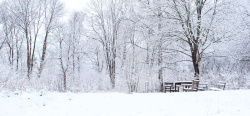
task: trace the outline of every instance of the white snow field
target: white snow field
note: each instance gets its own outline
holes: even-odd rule
[[[0,116],[250,116],[250,90],[236,90],[234,91],[213,91],[199,92],[177,93],[136,93],[132,94],[120,93],[65,93],[45,92],[41,97],[39,92],[23,92],[21,93],[1,91],[0,94]]]

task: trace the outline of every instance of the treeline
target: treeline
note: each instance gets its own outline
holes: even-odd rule
[[[231,0],[126,0],[92,0],[89,6],[86,10],[73,12],[70,16],[65,16],[67,11],[61,1],[57,0],[4,0],[0,5],[0,62],[1,66],[0,71],[0,89],[15,90],[22,90],[33,89],[37,90],[44,89],[54,91],[70,91],[74,92],[103,91],[108,91],[113,90],[118,91],[141,92],[163,92],[163,83],[167,81],[190,80],[198,78],[202,81],[208,83],[212,86],[219,81],[223,81],[227,83],[227,89],[231,89],[250,88],[250,61],[249,63],[250,55],[250,11],[249,7],[250,3],[248,0],[237,1]]]

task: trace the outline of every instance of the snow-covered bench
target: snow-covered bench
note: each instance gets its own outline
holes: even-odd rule
[[[220,91],[225,90],[226,84],[225,82],[219,82],[217,85],[217,87],[213,87],[209,88],[209,90],[216,91]]]
[[[184,93],[185,92],[194,91],[198,91],[199,81],[200,80],[194,79],[196,80],[192,80],[192,84],[182,84],[183,88]]]
[[[208,84],[204,83],[200,83],[198,87],[198,91],[204,91],[208,90]]]
[[[174,86],[174,83],[169,82],[165,82],[164,84],[165,94],[168,90],[171,94],[171,92],[179,92],[179,87]]]

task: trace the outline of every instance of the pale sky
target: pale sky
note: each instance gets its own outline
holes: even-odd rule
[[[63,16],[63,21],[67,21],[70,15],[73,11],[83,11],[88,5],[88,3],[92,0],[59,0],[62,1],[64,3],[65,11],[66,11],[64,17]]]
[[[76,11],[80,10],[84,10],[84,8],[86,8],[88,3],[89,3],[90,0],[59,0],[62,1],[65,5],[65,10],[71,12],[76,10]]]
[[[87,7],[87,4],[92,0],[58,0],[61,1],[65,4],[65,8],[66,10],[71,12],[75,10],[82,10]],[[0,0],[1,3],[3,0]]]

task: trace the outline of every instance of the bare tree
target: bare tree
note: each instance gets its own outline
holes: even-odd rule
[[[169,53],[169,46],[174,41],[171,39],[169,39],[169,34],[171,28],[170,21],[167,17],[169,13],[167,5],[167,1],[163,0],[143,0],[139,3],[141,3],[141,8],[146,13],[142,15],[143,14],[138,14],[141,15],[142,19],[140,19],[142,30],[147,30],[143,32],[145,37],[149,39],[144,40],[147,44],[146,48],[147,52],[147,54],[146,63],[150,65],[150,67],[157,67],[157,76],[158,84],[157,91],[159,91],[163,92],[164,90],[163,84],[164,78],[164,70],[170,65],[166,62],[172,62],[167,58],[173,55]]]
[[[16,62],[16,70],[18,70],[19,66],[20,50],[22,46],[23,40],[23,39],[20,35],[20,28],[18,26],[15,18],[9,11],[2,9],[4,11],[1,16],[4,34],[5,39],[4,40],[6,44],[9,49],[7,49],[8,55],[9,64],[13,67],[14,63],[15,60]]]
[[[58,20],[62,15],[63,11],[63,4],[57,0],[45,0],[43,1],[44,11],[44,19],[45,35],[43,45],[42,53],[42,57],[40,62],[40,66],[38,76],[39,78],[41,74],[44,67],[46,54],[48,43],[48,39],[53,30],[56,28],[56,24]]]
[[[70,43],[65,40],[67,40],[67,36],[65,32],[63,27],[57,29],[57,36],[59,40],[59,50],[60,48],[59,54],[59,58],[60,66],[62,73],[63,77],[62,81],[63,79],[63,91],[67,91],[67,75],[68,75],[67,73],[69,68],[70,62],[70,55],[71,45]]]
[[[40,30],[42,26],[42,22],[43,10],[41,5],[42,3],[42,1],[38,0],[33,1],[29,0],[17,0],[19,1],[13,0],[8,0],[7,3],[7,9],[12,13],[16,20],[18,25],[21,29],[25,37],[26,42],[27,66],[28,73],[27,76],[29,80],[32,72],[34,64],[35,56],[36,45],[39,33]]]
[[[6,9],[11,13],[10,16],[12,16],[14,20],[15,19],[14,25],[17,29],[21,28],[20,29],[23,34],[25,38],[26,43],[27,65],[28,78],[29,80],[32,73],[36,58],[37,54],[36,50],[37,46],[37,40],[43,35],[43,31],[41,31],[41,29],[45,29],[44,35],[44,39],[42,53],[42,57],[40,62],[40,66],[38,69],[38,74],[39,78],[42,72],[44,65],[45,58],[48,44],[48,39],[53,30],[56,28],[56,23],[62,14],[63,6],[58,0],[46,1],[48,0],[17,0],[19,1],[11,0],[7,0],[6,3]]]
[[[123,1],[121,0],[94,0],[90,8],[93,11],[89,12],[92,14],[92,30],[96,36],[97,37],[93,37],[93,38],[101,43],[104,51],[106,66],[110,79],[111,84],[113,89],[115,88],[116,70],[116,66],[117,48],[117,44],[118,36],[119,36],[118,32],[122,18],[122,7]]]
[[[80,78],[81,68],[82,63],[81,63],[83,55],[85,55],[85,53],[81,50],[85,47],[80,43],[83,42],[83,25],[84,17],[85,15],[81,12],[74,12],[70,18],[68,24],[60,27],[56,29],[56,33],[55,38],[58,40],[59,44],[59,64],[61,71],[62,76],[63,74],[63,90],[65,91],[70,90],[70,87],[73,86],[73,88],[77,86],[80,86],[79,82]]]
[[[82,40],[84,40],[82,35],[84,30],[83,31],[84,26],[83,23],[85,15],[83,12],[74,12],[71,17],[69,22],[70,28],[70,34],[69,34],[71,39],[72,39],[72,57],[73,76],[75,77],[77,72],[78,77],[80,76],[81,66],[81,58],[84,53],[82,50],[85,47],[80,44],[85,41]]]
[[[181,31],[177,31],[174,35],[179,40],[188,44],[190,53],[185,53],[187,52],[182,50],[178,52],[183,53],[188,56],[191,57],[195,73],[194,75],[197,79],[200,73],[199,68],[199,64],[201,60],[204,55],[205,50],[215,43],[219,43],[221,39],[229,37],[228,36],[228,35],[224,33],[220,34],[223,36],[215,36],[216,32],[214,30],[214,26],[216,22],[216,17],[219,11],[217,10],[219,6],[222,6],[224,2],[219,0],[172,0],[171,4],[173,10],[173,14],[175,14],[175,16],[171,16],[171,20],[172,19],[176,20],[179,23],[181,27]],[[184,34],[181,37],[180,34]],[[185,47],[182,48],[185,49]]]
[[[4,44],[5,39],[3,39],[5,38],[0,36],[0,50],[1,50]],[[2,8],[1,10],[0,8],[1,12],[0,10],[0,14],[2,17],[4,13]],[[3,20],[1,16],[0,20],[0,24],[1,24],[3,23],[2,19]],[[3,8],[3,4],[1,2],[0,7]],[[1,31],[0,33],[2,33]]]

